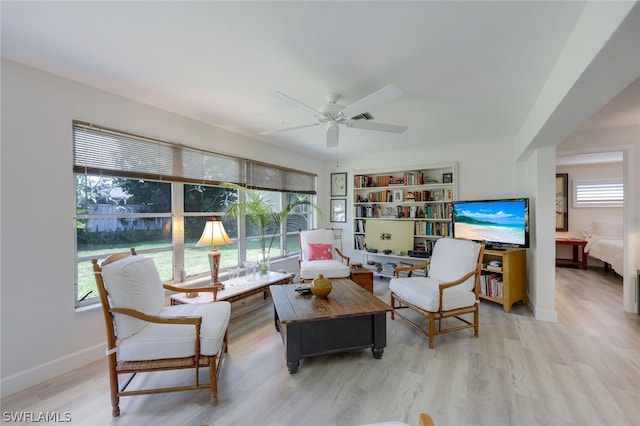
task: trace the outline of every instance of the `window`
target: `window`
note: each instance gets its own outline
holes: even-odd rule
[[[574,180],[574,188],[573,207],[622,207],[624,200],[624,189],[622,180]]]
[[[153,258],[164,282],[181,282],[190,277],[209,274],[208,248],[194,248],[207,219],[214,215],[222,220],[233,244],[217,248],[221,253],[221,271],[240,264],[247,259],[257,259],[257,233],[242,219],[225,218],[225,210],[240,197],[237,190],[221,186],[222,181],[242,184],[243,176],[259,176],[259,188],[278,207],[292,200],[301,198],[313,201],[316,175],[281,168],[130,135],[74,121],[74,173],[76,185],[76,307],[99,302],[90,260],[94,258],[103,259],[113,253],[126,251],[133,246],[141,254]],[[273,259],[299,252],[297,232],[313,226],[312,207],[299,205],[287,217],[279,229],[272,230],[273,244],[270,254]]]

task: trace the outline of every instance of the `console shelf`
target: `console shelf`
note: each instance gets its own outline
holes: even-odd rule
[[[501,304],[505,312],[510,312],[514,303],[521,300],[526,306],[526,249],[506,248],[508,249],[496,250],[488,249],[484,250],[483,267],[481,281],[480,298]],[[488,264],[492,261],[498,261],[502,263],[500,268],[492,267]]]

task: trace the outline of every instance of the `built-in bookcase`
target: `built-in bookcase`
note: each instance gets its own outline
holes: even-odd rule
[[[426,165],[408,169],[395,169],[355,172],[353,190],[354,212],[354,250],[364,252],[367,233],[367,220],[376,219],[395,221],[409,221],[413,223],[413,241],[407,244],[407,250],[430,252],[433,242],[438,238],[451,235],[452,202],[457,196],[457,163]],[[403,251],[402,256],[408,256]]]

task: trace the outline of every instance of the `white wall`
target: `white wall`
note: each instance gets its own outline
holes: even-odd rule
[[[397,150],[391,153],[362,153],[361,157],[355,160],[341,162],[337,169],[335,163],[328,165],[327,173],[344,171],[348,172],[348,188],[347,205],[353,206],[353,180],[354,172],[371,171],[398,170],[416,168],[445,163],[458,163],[458,199],[485,199],[527,196],[515,191],[514,170],[514,164],[510,161],[496,161],[496,158],[513,158],[513,148],[508,142],[478,145],[473,143],[445,148],[431,148],[427,146],[422,150],[409,152],[401,150]],[[353,210],[349,209],[346,223],[332,223],[331,227],[344,229],[346,235],[352,235],[353,229]],[[353,242],[351,238],[347,238],[343,243],[343,247],[347,253],[353,254]]]
[[[8,61],[2,60],[2,129],[1,188],[2,192],[1,241],[1,331],[2,346],[1,369],[1,390],[3,396],[75,368],[104,356],[105,343],[103,318],[100,309],[76,311],[74,307],[75,240],[74,225],[74,182],[72,170],[72,120],[77,119],[129,132],[258,160],[318,173],[320,183],[327,181],[323,162],[138,103]],[[326,199],[326,184],[318,187],[320,199]]]

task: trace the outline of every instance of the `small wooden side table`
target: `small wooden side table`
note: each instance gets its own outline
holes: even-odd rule
[[[373,271],[361,266],[352,266],[351,269],[350,279],[363,288],[373,294]]]
[[[587,263],[588,258],[585,252],[585,248],[587,241],[579,239],[563,238],[556,238],[556,245],[567,245],[572,246],[573,252],[572,259],[568,259],[556,258],[556,266],[576,266],[580,267],[585,270],[589,269],[588,268]]]

